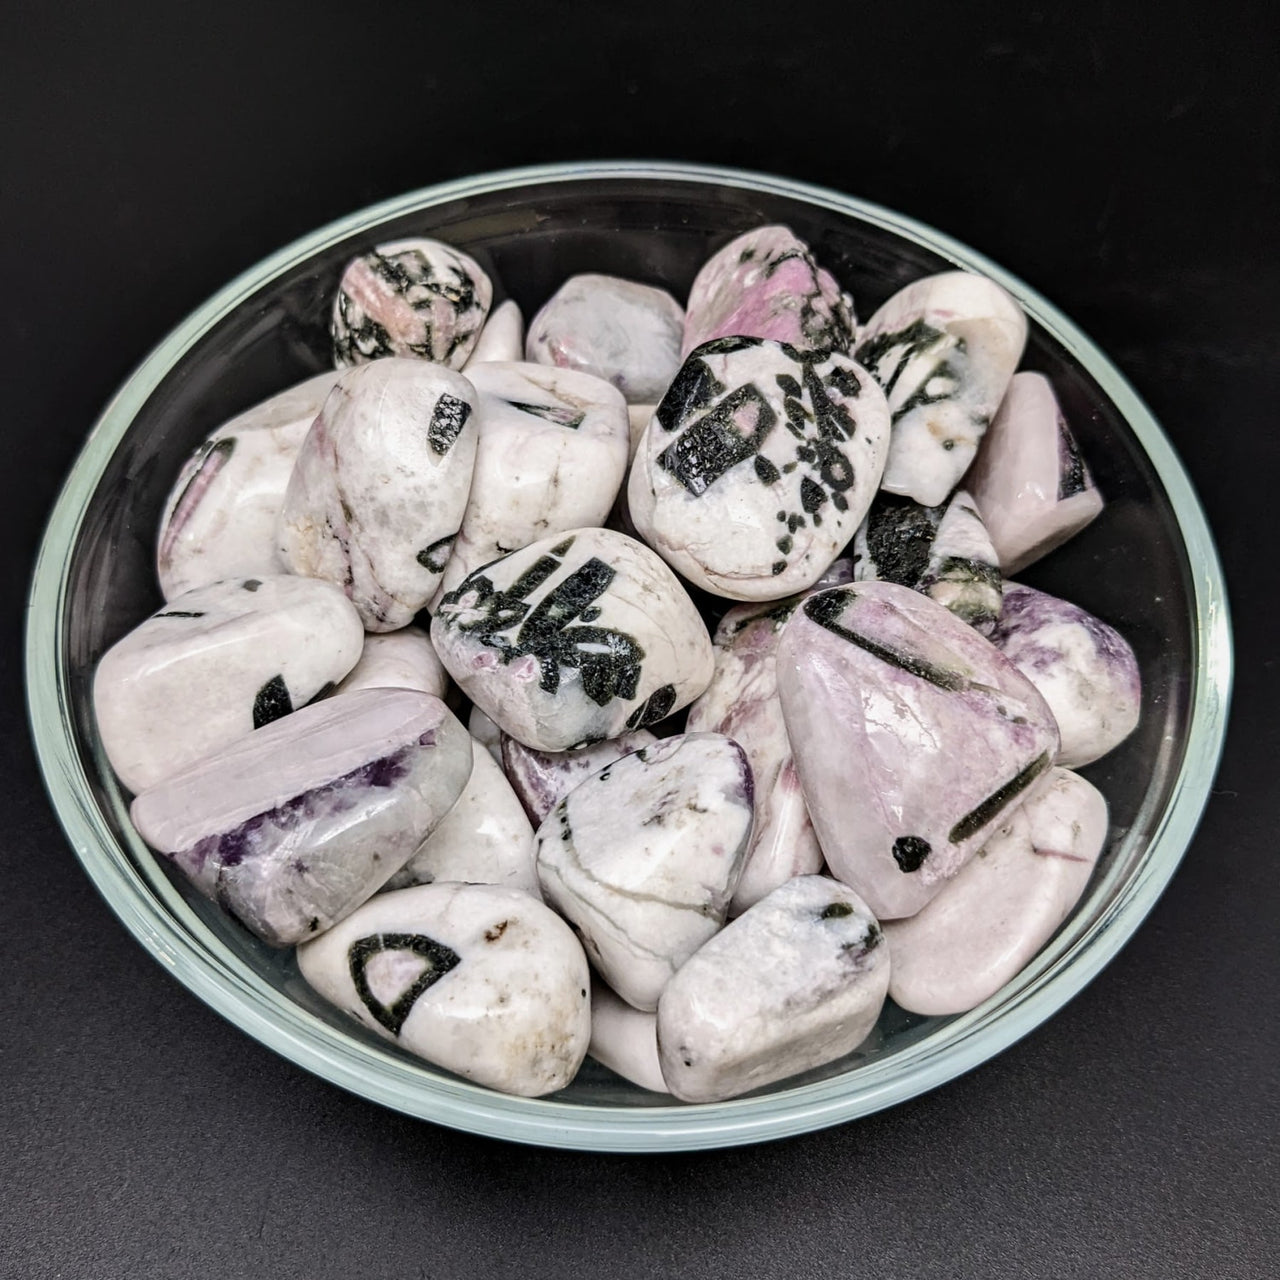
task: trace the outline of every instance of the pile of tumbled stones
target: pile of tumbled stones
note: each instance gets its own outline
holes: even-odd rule
[[[306,981],[373,1032],[474,1082],[532,1097],[565,1087],[588,1053],[632,1082],[694,1103],[732,1097],[850,1054],[873,1030],[886,997],[921,1015],[965,1011],[994,994],[1045,944],[1082,893],[1108,834],[1105,799],[1073,770],[1112,749],[1138,722],[1140,682],[1132,650],[1113,629],[1071,604],[1005,580],[1093,519],[1103,504],[1046,378],[1016,371],[1027,335],[1022,309],[988,278],[956,271],[913,282],[858,325],[850,298],[785,226],[743,233],[703,265],[684,309],[662,288],[596,274],[568,279],[528,325],[467,254],[425,238],[382,244],[345,267],[330,320],[337,366],[221,425],[186,463],[164,511],[156,561],[166,605],[103,656],[93,690],[100,736],[145,841],[261,940],[295,952]]]

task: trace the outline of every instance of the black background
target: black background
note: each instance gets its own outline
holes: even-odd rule
[[[1275,1276],[1280,1248],[1277,818],[1276,483],[1280,476],[1280,56],[1270,4],[931,4],[523,4],[207,4],[40,5],[0,2],[0,191],[5,550],[0,873],[0,1276],[17,1278],[570,1276]],[[1201,494],[1227,566],[1236,623],[1237,701],[1225,758],[1203,825],[1171,887],[1121,956],[1059,1015],[999,1058],[934,1093],[862,1122],[766,1146],[690,1156],[612,1157],[541,1151],[460,1135],[376,1108],[301,1072],[219,1019],[154,964],[98,899],[56,826],[34,765],[21,697],[20,616],[41,526],[89,425],[130,368],[180,319],[235,273],[302,233],[376,199],[458,175],[548,159],[667,157],[743,166],[832,186],[914,215],[989,254],[1059,305],[1111,354],[1164,424]]]

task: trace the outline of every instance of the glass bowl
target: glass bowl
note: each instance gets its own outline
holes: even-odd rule
[[[1207,797],[1223,738],[1232,659],[1222,572],[1201,508],[1167,438],[1117,370],[1069,321],[1028,287],[972,250],[917,222],[850,197],[759,174],[672,164],[596,163],[511,171],[447,183],[366,209],[297,241],[232,282],[167,337],[120,390],[90,434],[51,516],[34,575],[27,635],[29,708],[43,775],[66,834],[89,876],[128,929],[185,986],[240,1028],[297,1064],[355,1093],[414,1116],[510,1140],[573,1148],[622,1151],[694,1149],[777,1138],[862,1116],[936,1087],[999,1052],[1050,1016],[1097,974],[1143,920],[1183,856]],[[328,364],[327,309],[344,262],[378,242],[411,235],[437,236],[472,253],[529,318],[566,276],[598,270],[662,284],[683,299],[699,263],[729,237],[766,221],[789,224],[853,294],[861,316],[914,277],[957,266],[991,275],[1021,301],[1030,319],[1025,363],[1051,377],[1108,505],[1085,532],[1019,578],[1081,604],[1119,628],[1136,650],[1145,684],[1141,724],[1123,746],[1085,771],[1111,803],[1112,837],[1083,901],[1048,946],[1003,990],[966,1015],[943,1018],[912,1016],[889,1004],[871,1038],[847,1059],[749,1096],[713,1105],[682,1105],[629,1085],[589,1060],[576,1082],[556,1096],[533,1100],[500,1095],[441,1072],[374,1037],[317,998],[300,978],[291,954],[271,951],[168,873],[137,838],[97,737],[91,709],[91,675],[102,652],[161,603],[153,567],[154,540],[163,501],[185,455],[219,422]]]

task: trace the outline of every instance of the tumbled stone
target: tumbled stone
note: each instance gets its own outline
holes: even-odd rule
[[[777,655],[779,695],[808,810],[831,872],[858,892],[881,920],[913,915],[975,854],[1009,809],[1042,787],[1059,745],[1053,714],[1033,685],[987,639],[928,597],[893,583],[878,582],[826,589],[807,598],[784,627]]]
[[[988,278],[964,272],[949,272],[918,280],[893,295],[871,318],[859,335],[856,356],[886,391],[894,427],[881,485],[891,493],[903,494],[930,508],[944,503],[973,460],[978,444],[997,410],[1021,355],[1027,337],[1027,322],[1020,305],[1004,290]]]
[[[476,451],[475,391],[463,375],[423,361],[387,358],[347,371],[335,386],[302,445],[287,490],[279,524],[279,544],[283,559],[296,574],[332,581],[347,590],[368,631],[392,631],[407,625],[432,597],[448,562],[467,502]]]
[[[664,1094],[669,1092],[663,1078],[658,1058],[655,1013],[638,1010],[617,996],[605,983],[593,976],[591,991],[591,1015],[592,1025],[589,1055],[623,1078],[649,1091]]]
[[[455,804],[401,869],[386,882],[389,889],[447,880],[503,885],[541,896],[534,861],[534,829],[501,768],[482,747],[474,747],[471,774]]]
[[[559,802],[586,779],[598,773],[615,760],[659,741],[649,730],[641,729],[573,751],[563,752],[545,752],[527,747],[513,738],[503,735],[500,748],[503,769],[530,820],[538,826]]]
[[[873,1029],[883,1005],[890,975],[890,960],[882,932],[866,905],[848,888],[825,876],[802,876],[788,881],[707,942],[666,985],[658,1005],[657,1032],[662,1073],[673,1095],[689,1102],[712,1102],[736,1096],[841,1058],[855,1050]]]
[[[573,925],[597,971],[622,998],[640,1010],[653,1010],[666,981],[723,924],[749,842],[752,819],[751,774],[742,748],[722,735],[695,734],[670,737],[618,760],[577,787],[554,808],[536,832],[538,871],[545,899]]]
[[[582,950],[567,926],[553,912],[525,893],[501,887],[448,882],[414,887],[377,896],[321,938],[297,948],[301,975],[319,994],[372,1031],[424,1059],[477,1084],[520,1096],[541,1096],[563,1088],[572,1080],[585,1056],[590,1037],[589,969]]]
[[[542,364],[577,370],[599,377],[616,387],[629,403],[652,403],[661,398],[680,365],[685,312],[668,291],[609,275],[584,274],[570,277],[545,304],[530,323],[526,343],[526,359]]]
[[[818,266],[808,247],[785,226],[758,227],[739,236],[707,260],[694,280],[688,301],[682,357],[712,339],[730,336],[747,336],[786,342],[800,349],[847,352],[853,340],[855,327],[852,302],[827,271]]]
[[[1106,839],[1108,817],[1105,799],[1087,781],[1064,769],[1054,767],[1044,788],[1011,813],[974,858],[913,918],[885,923],[884,930],[893,964],[889,994],[903,1009],[932,1016],[968,1011],[997,992],[1027,964],[1055,932],[1082,895]]]
[[[1072,769],[1090,763],[1113,749],[1133,731],[1139,721],[1141,704],[1141,678],[1137,660],[1127,641],[1113,628],[1074,604],[1011,581],[1005,584],[1005,610],[992,640],[1003,654],[1041,693],[1057,721],[1062,741],[1055,762]]]
[[[277,549],[276,525],[299,448],[339,374],[332,370],[283,391],[219,426],[194,452],[183,467],[166,501],[157,548],[157,575],[166,601],[200,586],[227,579],[271,575],[287,571]]]
[[[698,348],[685,362],[642,438],[627,485],[630,516],[643,536],[674,568],[699,587],[734,600],[778,599],[813,585],[853,535],[877,489],[888,445],[889,415],[884,396],[865,371],[846,355],[802,352],[777,342],[751,338],[722,338]]]
[[[522,360],[524,350],[523,321],[519,305],[513,300],[507,299],[490,312],[473,350],[464,367],[464,373],[477,364],[499,361],[505,362]]]
[[[487,317],[492,297],[492,283],[476,261],[455,248],[433,239],[417,238],[387,243],[351,260],[345,268],[334,300],[330,326],[336,364],[341,367],[392,356],[413,357],[461,369],[474,347]]]
[[[560,531],[603,524],[626,474],[628,430],[625,404],[618,390],[592,375],[527,363],[486,363],[469,371],[478,395],[476,421],[478,435],[473,476],[459,532],[440,585],[440,595],[452,590],[471,572],[501,556]]]
[[[653,724],[686,705],[706,687],[712,672],[711,642],[702,619],[680,583],[662,561],[644,545],[610,530],[578,529],[544,539],[474,572],[442,600],[431,625],[432,642],[447,670],[471,700],[505,732],[529,747],[550,751],[575,749]]]
[[[883,491],[878,494],[854,539],[855,581],[890,581],[923,592],[984,634],[991,635],[1001,611],[1002,577],[997,555],[969,493],[958,489],[945,505],[931,508]]]
[[[287,946],[322,933],[372,895],[407,860],[460,795],[471,767],[471,739],[439,699],[415,691],[382,689],[333,698],[290,715],[177,773],[134,799],[130,815],[141,836],[190,878],[197,888],[270,945]]]
[[[356,692],[363,689],[388,687],[414,689],[443,698],[448,686],[448,677],[433,648],[428,634],[417,627],[409,626],[393,632],[366,635],[360,658],[348,675],[337,688],[336,693]]]
[[[1005,575],[1012,575],[1066,541],[1101,513],[1104,502],[1061,410],[1049,380],[1038,372],[1015,373],[965,480],[987,527]]]
[[[102,658],[94,676],[93,699],[99,735],[113,769],[129,790],[139,792],[313,699],[344,677],[360,655],[364,635],[357,613],[339,589],[328,583],[285,575],[214,583],[179,596],[116,643]]]

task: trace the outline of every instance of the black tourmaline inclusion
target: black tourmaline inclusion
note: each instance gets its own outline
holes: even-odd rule
[[[397,1036],[418,998],[460,963],[461,957],[451,948],[424,935],[397,933],[380,933],[361,938],[351,945],[348,955],[349,970],[358,995],[365,1006],[378,1023]],[[427,962],[421,974],[406,990],[389,1005],[385,1005],[372,994],[366,975],[366,966],[375,955],[387,950],[412,952]]]
[[[900,869],[905,873],[912,873],[918,870],[931,851],[930,843],[919,836],[910,835],[897,838],[892,847],[892,854]]]

